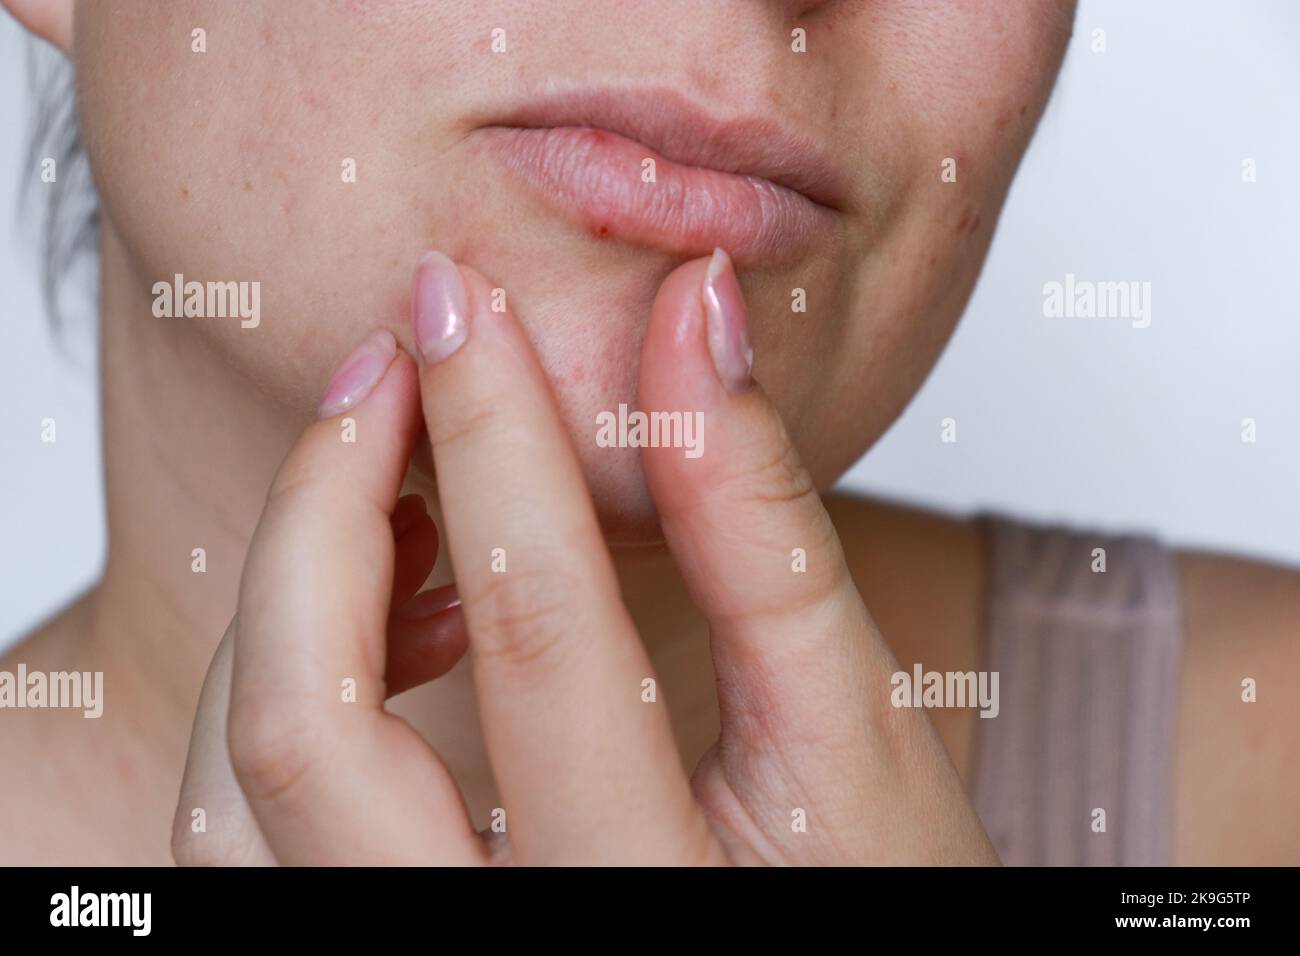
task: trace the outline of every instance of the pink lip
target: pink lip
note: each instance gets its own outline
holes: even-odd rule
[[[672,91],[636,94],[605,91],[550,98],[519,110],[480,131],[502,162],[558,211],[573,218],[595,236],[619,239],[682,255],[702,255],[721,245],[742,263],[784,259],[798,254],[838,225],[834,172],[807,140],[791,135],[769,119],[747,118],[717,122]],[[643,180],[646,159],[654,160],[654,183]]]

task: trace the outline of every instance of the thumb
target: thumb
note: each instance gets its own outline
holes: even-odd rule
[[[654,304],[641,360],[638,398],[643,411],[696,414],[704,441],[695,458],[663,444],[641,450],[647,478],[666,537],[696,603],[710,623],[725,734],[770,734],[778,722],[789,734],[844,735],[846,743],[861,733],[861,719],[841,704],[846,697],[876,699],[885,705],[893,658],[876,633],[847,568],[836,531],[775,407],[750,375],[751,357],[744,299],[729,258],[719,249],[711,259],[697,259],[678,268],[664,281]],[[761,728],[735,719],[741,713],[762,713]],[[881,694],[863,695],[863,681],[878,682]]]

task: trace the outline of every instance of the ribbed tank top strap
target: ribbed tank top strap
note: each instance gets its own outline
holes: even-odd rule
[[[1005,863],[1022,865],[1161,865],[1169,863],[1173,751],[1181,650],[1179,602],[1173,554],[1151,539],[1139,537],[1111,537],[1026,525],[992,515],[984,519],[988,549],[984,669],[999,672],[1000,709],[996,718],[978,720],[972,793],[975,806]]]

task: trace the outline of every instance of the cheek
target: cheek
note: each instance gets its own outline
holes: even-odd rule
[[[1056,76],[1073,23],[1073,0],[1046,0],[1008,10],[1002,0],[884,0],[873,10],[879,48],[887,53],[887,85],[895,100],[892,112],[907,129],[907,136],[927,177],[937,178],[942,159],[956,160],[959,177],[969,183],[1008,178],[1039,117]]]
[[[864,252],[840,310],[846,325],[821,343],[822,363],[816,376],[792,367],[776,378],[786,384],[789,424],[818,483],[827,487],[883,434],[930,372],[964,309],[985,256],[1010,183],[1049,94],[1069,32],[1069,2],[1016,18],[999,17],[983,2],[882,2],[872,12],[888,69],[876,85],[895,96],[881,135],[904,159],[894,165],[899,199],[880,226],[880,239]]]
[[[127,5],[110,13],[89,5],[78,30],[79,109],[105,215],[123,243],[142,291],[177,274],[196,282],[260,283],[262,321],[257,329],[231,331],[214,322],[195,321],[195,333],[210,338],[224,359],[266,383],[281,400],[309,408],[334,361],[365,333],[378,325],[406,329],[410,267],[433,235],[453,235],[460,225],[445,211],[464,205],[410,186],[410,169],[430,170],[429,129],[404,121],[407,99],[379,96],[387,75],[367,33],[350,46],[342,42],[345,21],[327,14],[312,21],[299,3],[248,5],[177,2]],[[194,52],[193,29],[203,29],[206,52]],[[351,52],[340,64],[327,52],[342,48]]]

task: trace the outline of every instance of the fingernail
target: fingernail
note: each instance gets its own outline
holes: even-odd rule
[[[331,417],[358,405],[381,379],[396,355],[396,343],[392,334],[384,329],[371,333],[343,362],[335,372],[326,388],[318,410],[318,417],[322,419]]]
[[[721,248],[716,248],[708,266],[702,289],[702,296],[707,318],[707,335],[710,352],[716,369],[724,387],[730,392],[736,392],[748,387],[752,370],[753,354],[747,328],[744,300],[730,258]]]
[[[422,496],[418,494],[412,494],[401,497],[398,501],[390,520],[394,539],[399,540],[418,522],[420,518],[427,515],[427,504]]]
[[[418,594],[391,615],[397,620],[419,620],[427,618],[462,604],[455,583]]]
[[[450,356],[465,342],[468,332],[468,306],[466,292],[459,270],[451,259],[437,251],[429,251],[419,261],[416,271],[412,304],[413,321],[418,348],[425,364],[434,364]]]

